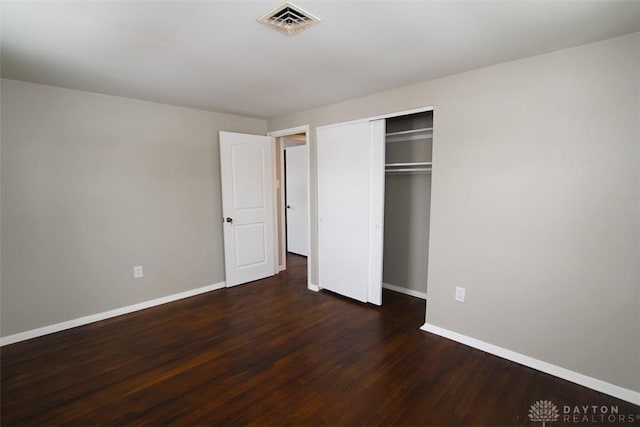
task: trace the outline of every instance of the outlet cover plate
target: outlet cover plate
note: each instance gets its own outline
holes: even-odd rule
[[[465,300],[465,298],[466,288],[458,287],[456,287],[455,294],[455,300],[459,302],[464,302]]]
[[[134,278],[139,279],[137,278],[141,278],[144,276],[143,267],[144,266],[134,266]]]

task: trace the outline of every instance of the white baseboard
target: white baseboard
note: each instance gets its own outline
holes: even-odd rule
[[[118,316],[175,301],[193,296],[215,290],[221,289],[225,287],[225,281],[219,283],[186,291],[131,305],[67,321],[46,326],[0,338],[0,346],[3,346],[49,334],[80,326]]]
[[[390,284],[382,282],[382,287],[393,291],[405,294],[411,296],[427,300],[427,294],[423,292],[410,289]]]
[[[284,265],[279,265],[278,268],[278,272],[280,272],[286,270],[286,266]]]
[[[320,290],[319,286],[314,284],[310,282],[308,282],[308,289],[311,290],[315,292],[319,292]]]
[[[640,406],[640,392],[628,389],[555,365],[476,339],[468,336],[426,323],[420,329],[429,332],[469,346],[534,369],[586,387],[635,404]]]

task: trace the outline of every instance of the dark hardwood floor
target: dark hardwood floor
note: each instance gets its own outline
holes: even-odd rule
[[[361,304],[325,292],[315,293],[306,289],[306,258],[289,256],[288,269],[277,276],[238,287],[221,290],[1,348],[1,425],[370,425],[543,425],[528,419],[529,407],[539,400],[551,400],[560,410],[560,419],[552,425],[639,425],[640,417],[622,422],[563,421],[563,405],[616,406],[620,414],[640,414],[639,407],[419,330],[424,321],[425,301],[385,290],[383,307]]]

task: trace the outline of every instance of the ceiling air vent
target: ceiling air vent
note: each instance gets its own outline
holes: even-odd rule
[[[266,13],[257,20],[266,25],[270,26],[291,36],[321,21],[321,20],[310,13],[297,6],[292,3],[287,1]]]

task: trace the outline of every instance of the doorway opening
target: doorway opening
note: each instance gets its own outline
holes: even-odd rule
[[[307,271],[307,277],[311,277],[310,270],[311,247],[310,242],[310,180],[309,125],[270,132],[268,136],[276,137],[276,166],[275,170],[276,178],[276,251],[279,271],[287,270],[287,259],[298,257],[306,257]],[[318,289],[307,279],[308,287],[314,290]]]

